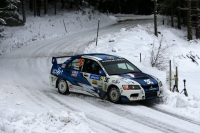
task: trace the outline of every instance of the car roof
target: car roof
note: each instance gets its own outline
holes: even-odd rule
[[[114,60],[122,58],[122,57],[117,56],[113,55],[106,54],[102,53],[94,53],[90,54],[82,54],[81,57],[83,57],[88,58],[86,57],[95,59],[100,60],[104,60],[102,61],[109,60]]]

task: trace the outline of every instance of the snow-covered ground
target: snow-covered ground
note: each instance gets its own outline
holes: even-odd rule
[[[71,133],[78,132],[82,133],[97,132],[170,132],[169,128],[179,128],[175,131],[186,132],[200,132],[200,125],[195,125],[177,120],[159,112],[155,112],[141,105],[132,106],[126,105],[115,105],[109,102],[90,97],[73,94],[66,96],[59,95],[48,83],[51,57],[62,50],[69,54],[71,50],[78,49],[84,39],[90,38],[86,33],[97,34],[90,31],[97,28],[97,23],[100,18],[100,29],[108,25],[117,23],[117,18],[111,15],[107,16],[91,9],[85,9],[85,12],[81,11],[67,12],[69,13],[58,12],[56,16],[52,15],[45,16],[44,18],[28,16],[26,25],[19,27],[0,27],[3,30],[2,35],[6,37],[0,39],[0,74],[0,132],[5,133],[23,133],[39,132],[43,133],[56,132],[67,132]],[[116,30],[115,34],[100,34],[97,47],[94,39],[89,43],[85,49],[80,49],[84,53],[105,53],[117,55],[125,57],[145,72],[155,76],[162,80],[164,87],[164,99],[160,102],[152,102],[154,109],[165,111],[200,123],[200,75],[200,40],[186,41],[187,34],[185,30],[178,30],[168,26],[158,25],[159,34],[157,38],[153,32],[153,20],[152,23],[142,24],[140,23],[131,29],[124,27]],[[176,65],[178,68],[179,78],[179,91],[182,91],[184,87],[182,79],[186,79],[186,86],[189,96],[185,98],[185,94],[173,93],[168,89],[168,82],[166,82],[166,71],[168,71],[168,60],[172,60],[172,69],[174,72]],[[165,53],[167,69],[162,71],[151,67],[150,62],[150,51],[153,45],[157,48],[162,40],[162,47],[168,47]],[[118,14],[119,20],[130,19],[152,19],[154,16],[146,16],[124,15]],[[80,36],[71,40],[63,40],[63,38],[76,34]],[[155,126],[150,126],[146,127],[145,124],[149,124],[156,116]],[[186,56],[194,55],[196,63]],[[69,44],[72,42],[70,49],[66,48],[64,44]],[[124,112],[123,108],[130,114],[132,119]],[[164,117],[165,119],[159,124],[158,120]],[[140,52],[142,56],[142,62],[140,62]],[[147,122],[145,123],[139,122],[140,119]],[[73,44],[76,39],[79,44]],[[113,125],[120,125],[112,129]],[[157,124],[162,128],[158,130]],[[163,122],[168,123],[163,127]],[[39,46],[38,44],[44,44],[44,46]],[[133,124],[137,126],[132,127]],[[118,112],[113,111],[118,110]]]
[[[125,29],[123,28],[118,32],[113,35],[106,35],[101,37],[98,42],[99,42],[97,47],[95,43],[90,44],[85,50],[85,53],[95,52],[100,53],[110,53],[121,56],[126,58],[135,64],[143,71],[152,75],[156,76],[161,79],[164,85],[165,89],[165,94],[164,98],[163,103],[158,105],[166,108],[166,110],[169,110],[173,112],[180,113],[199,119],[200,117],[200,93],[199,88],[200,75],[199,77],[200,70],[199,66],[200,62],[200,56],[199,52],[200,46],[200,40],[193,40],[188,42],[185,37],[187,33],[167,26],[159,26],[157,30],[161,33],[156,37],[153,32],[154,29],[153,24],[149,24],[142,26],[138,24],[138,26],[131,29]],[[152,68],[150,64],[150,54],[152,47],[153,42],[154,44],[155,52],[158,47],[162,40],[162,47],[166,49],[164,54],[167,59],[165,59],[167,68],[162,71],[157,70],[156,68]],[[172,71],[175,72],[177,66],[178,70],[179,78],[178,76],[179,84],[179,90],[182,94],[177,93],[173,93],[169,91],[169,82],[166,81],[166,76],[169,71],[169,59],[172,63]],[[184,89],[184,85],[183,80],[186,79],[186,89],[190,97],[184,97],[182,90]],[[193,62],[190,58],[186,57],[191,55],[193,55],[196,62]],[[142,56],[142,61],[140,64],[140,52]],[[174,84],[174,79],[171,83]]]

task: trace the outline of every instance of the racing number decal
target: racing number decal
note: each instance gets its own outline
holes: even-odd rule
[[[80,68],[83,64],[84,60],[85,59],[81,58],[78,60],[78,64],[77,64]]]
[[[143,81],[146,82],[148,84],[154,84],[150,79],[147,79]]]

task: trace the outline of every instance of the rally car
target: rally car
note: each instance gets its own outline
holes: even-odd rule
[[[70,92],[82,93],[85,94],[90,95],[104,99],[107,99],[114,103],[123,102],[142,100],[157,98],[163,97],[163,92],[162,83],[159,79],[152,76],[144,73],[140,70],[137,67],[127,60],[125,58],[112,55],[96,53],[91,54],[85,54],[70,56],[52,57],[52,66],[49,79],[50,80],[50,84],[56,88],[58,88],[58,92],[62,94],[67,94]],[[69,58],[64,62],[59,64],[57,61],[58,58]]]

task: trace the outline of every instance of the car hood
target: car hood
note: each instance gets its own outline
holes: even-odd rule
[[[130,84],[132,83],[129,81],[133,80],[137,82],[142,86],[144,86],[157,85],[158,83],[158,81],[154,78],[147,74],[140,72],[136,72],[132,73],[129,73],[117,75],[116,78],[118,77],[123,79],[121,79],[121,80],[125,79],[123,80],[127,82]]]

